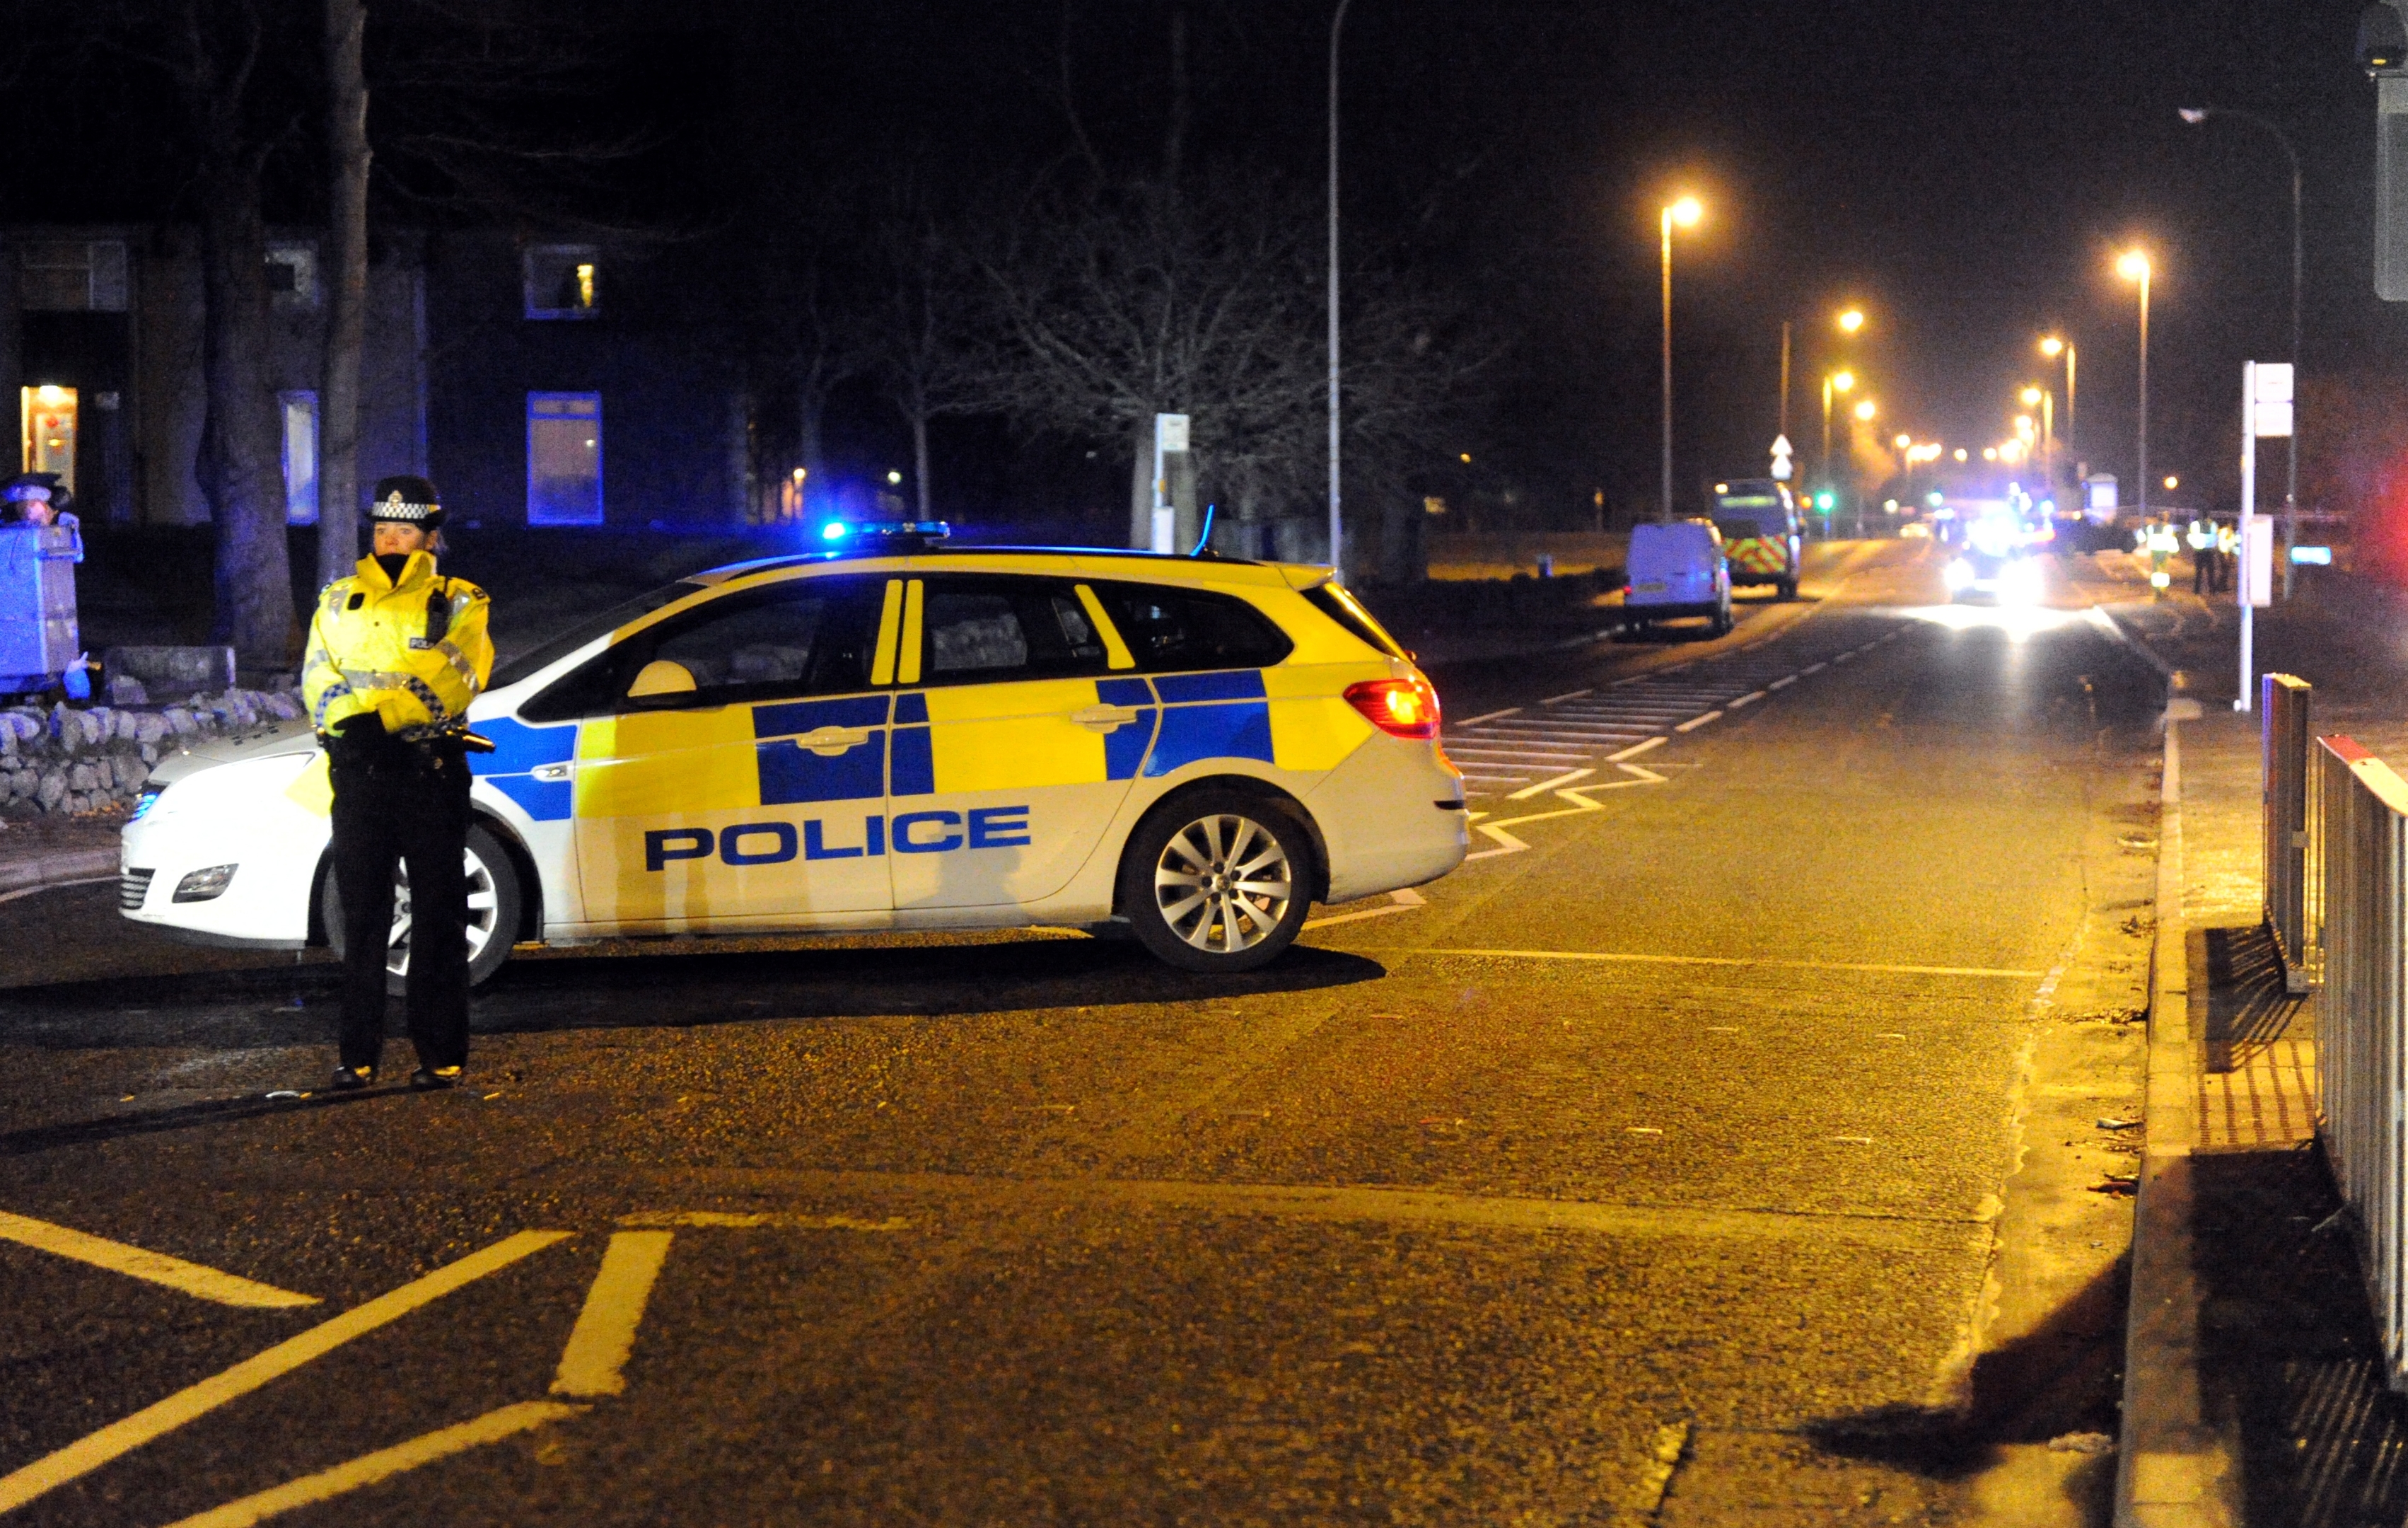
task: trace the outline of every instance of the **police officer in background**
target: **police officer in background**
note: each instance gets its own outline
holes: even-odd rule
[[[358,1089],[373,1082],[382,1045],[396,859],[407,865],[411,915],[406,1001],[408,1029],[420,1063],[410,1082],[418,1089],[451,1088],[462,1076],[468,1039],[465,840],[470,818],[466,713],[490,677],[489,601],[480,588],[436,569],[443,512],[436,488],[423,477],[395,475],[378,482],[370,507],[373,554],[322,591],[311,625],[303,680],[304,699],[329,758],[333,789],[333,866],[341,909],[345,961],[335,1088]]]

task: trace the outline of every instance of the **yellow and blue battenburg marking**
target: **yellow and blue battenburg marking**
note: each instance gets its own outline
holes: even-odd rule
[[[717,781],[711,791],[720,808],[867,801],[1028,786],[1159,778],[1194,763],[1223,757],[1275,764],[1271,699],[1259,669],[1186,674],[1014,683],[757,704],[749,708],[753,789],[738,775]],[[538,778],[534,771],[578,757],[580,723],[538,727],[499,716],[478,724],[496,749],[470,758],[472,769],[538,822],[624,814],[642,801],[645,812],[697,807],[695,800],[658,799],[664,782],[652,770],[633,792],[612,786],[580,803],[570,780]],[[650,747],[710,747],[735,717],[654,713],[598,721],[627,742],[620,727],[639,723]],[[724,844],[714,843],[671,859],[718,853],[731,864],[769,863],[795,857],[784,845]],[[1096,704],[1122,709],[1122,724],[1101,733],[1061,725],[1068,712]],[[800,740],[829,727],[867,734],[858,741],[814,750]],[[878,856],[886,843],[906,853],[899,816],[889,831],[843,852]],[[1003,843],[955,815],[963,844]],[[615,748],[594,756],[590,739],[586,764],[609,763]]]

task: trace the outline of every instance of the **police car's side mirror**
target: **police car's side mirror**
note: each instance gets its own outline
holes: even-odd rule
[[[694,692],[697,687],[694,675],[682,665],[670,660],[655,659],[647,663],[636,677],[627,693],[630,699],[663,695]]]

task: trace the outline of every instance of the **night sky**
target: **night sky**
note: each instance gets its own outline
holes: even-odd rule
[[[2307,375],[2398,382],[2408,317],[2371,295],[2372,88],[2352,61],[2357,0],[2271,6],[2216,0],[1952,6],[1860,0],[1813,5],[1354,0],[1344,47],[1349,252],[1415,272],[1508,341],[1492,410],[1458,443],[1546,518],[1584,519],[1593,488],[1624,504],[1652,496],[1656,470],[1656,211],[1677,190],[1705,198],[1706,222],[1676,238],[1678,480],[1684,495],[1710,478],[1758,470],[1774,428],[1779,324],[1799,324],[1790,435],[1811,453],[1821,368],[1844,358],[1884,405],[1883,439],[1901,428],[1975,447],[2003,436],[2014,387],[2050,377],[2032,341],[2057,327],[2081,345],[2080,454],[2131,481],[2135,335],[2133,290],[2111,272],[2113,252],[2137,240],[2155,252],[2152,467],[2185,478],[2178,502],[2231,503],[2240,362],[2282,357],[2288,325],[2287,180],[2275,144],[2236,122],[2185,126],[2179,105],[2252,108],[2289,128],[2306,163]],[[744,195],[763,155],[733,145],[758,136],[832,171],[908,140],[970,178],[1020,176],[1063,161],[1073,146],[1062,105],[1063,47],[1082,125],[1118,171],[1142,174],[1161,161],[1171,0],[1041,0],[1007,7],[901,0],[690,1],[616,7],[642,47],[600,109],[660,116],[675,145],[634,168],[688,216]],[[1193,101],[1188,161],[1319,185],[1328,9],[1290,0],[1187,0]],[[5,106],[16,132],[81,133],[92,148],[0,170],[16,216],[137,215],[176,190],[132,162],[142,108],[66,73]],[[953,449],[990,454],[1013,449],[1000,431],[950,426]],[[1842,348],[1828,321],[1843,300],[1867,308],[1867,333]],[[873,411],[859,411],[857,454],[892,451]],[[308,126],[289,182],[307,188]]]

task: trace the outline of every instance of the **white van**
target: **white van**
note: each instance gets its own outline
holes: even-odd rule
[[[1732,628],[1731,584],[1721,536],[1711,520],[1689,520],[1641,524],[1633,528],[1628,551],[1623,628],[1626,635],[1643,635],[1656,621],[1692,616],[1707,617],[1713,635],[1725,634]]]

